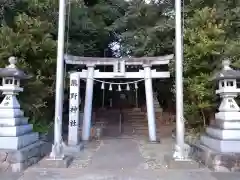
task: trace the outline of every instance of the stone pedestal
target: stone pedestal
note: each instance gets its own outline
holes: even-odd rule
[[[17,150],[7,150],[1,149],[0,152],[0,169],[1,171],[14,172],[20,172],[24,170],[30,166],[37,163],[38,161],[51,151],[51,144],[46,142],[42,141],[39,140],[27,146]]]
[[[240,157],[240,153],[222,153],[218,151],[211,149],[208,147],[199,143],[195,143],[197,144],[191,144],[191,151],[189,155],[200,163],[203,164],[212,170],[218,172],[240,172],[240,163],[239,165]]]
[[[217,119],[214,124],[213,124],[209,127],[206,128],[206,134],[202,136],[201,137],[201,144],[212,149],[213,150],[223,153],[240,153],[240,112],[220,112],[216,114]]]
[[[215,171],[226,172],[239,171],[240,167],[239,163],[240,155],[240,112],[220,112],[215,114],[216,120],[210,126],[206,128],[205,134],[201,136],[199,144],[192,145],[192,151],[191,153],[194,158],[197,159],[207,166]]]

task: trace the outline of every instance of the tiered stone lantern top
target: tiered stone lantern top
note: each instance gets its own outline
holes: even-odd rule
[[[17,63],[15,62],[17,62],[15,57],[10,57],[9,60],[10,65],[6,66],[6,68],[0,68],[0,76],[4,78],[5,77],[11,77],[19,79],[28,79],[31,77],[29,76],[26,74],[25,73],[25,72],[17,68],[15,64]]]
[[[218,85],[218,89],[216,90],[216,94],[219,94],[222,100],[220,105],[218,109],[220,111],[214,115],[216,120],[214,125],[212,125],[206,129],[206,134],[201,137],[201,143],[209,148],[219,152],[226,153],[239,153],[240,151],[240,109],[234,98],[237,97],[240,92],[240,90],[237,86],[237,79],[240,79],[240,71],[234,70],[230,67],[230,60],[224,60],[222,64],[223,64],[223,69],[218,73],[214,77],[215,80],[219,81]]]
[[[0,90],[4,91],[3,92],[3,94],[13,94],[18,93],[23,91],[23,88],[20,87],[20,80],[23,79],[29,79],[30,77],[21,70],[18,69],[15,64],[16,64],[16,58],[14,57],[10,57],[9,60],[10,65],[6,66],[6,68],[0,68],[0,77],[2,77],[2,86],[0,86]]]
[[[219,111],[222,112],[238,112],[240,109],[234,99],[234,98],[238,96],[238,93],[240,93],[240,89],[237,88],[237,79],[240,79],[240,71],[236,70],[233,70],[230,66],[230,61],[228,60],[224,60],[222,64],[223,65],[223,69],[218,73],[216,74],[215,79],[216,80],[218,81],[218,89],[216,90],[216,94],[219,94],[222,99],[222,101],[219,107]]]
[[[237,79],[240,78],[240,71],[236,70],[233,70],[230,66],[230,60],[223,60],[222,63],[222,70],[215,75],[214,78],[214,79],[218,81],[219,80],[233,79]]]
[[[240,92],[240,89],[237,88],[237,79],[240,79],[240,71],[236,70],[233,70],[230,66],[230,61],[228,60],[224,60],[222,64],[223,64],[223,68],[220,72],[215,75],[214,79],[219,82],[218,85],[218,89],[216,90],[216,94],[220,94],[221,97],[227,93],[227,95],[233,95],[233,97],[235,97],[238,95],[236,94]]]

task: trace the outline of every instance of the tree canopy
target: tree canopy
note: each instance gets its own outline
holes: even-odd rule
[[[107,56],[114,56],[114,52],[111,48],[111,44],[115,43],[119,44],[121,56],[156,56],[167,54],[174,53],[174,32],[175,28],[174,19],[174,1],[170,0],[153,0],[147,3],[143,0],[128,1],[118,0],[73,0],[68,2],[66,20],[66,51],[72,54],[84,56],[105,56],[107,50]],[[17,56],[19,60],[19,66],[34,76],[30,81],[26,82],[25,91],[21,96],[21,100],[23,104],[23,108],[35,123],[49,121],[53,115],[55,81],[56,61],[56,53],[58,18],[58,0],[5,0],[0,2],[0,63],[1,67],[5,66],[9,56]],[[184,103],[186,119],[196,121],[205,122],[211,112],[215,111],[216,106],[214,93],[215,83],[209,80],[213,73],[220,69],[221,61],[225,58],[230,58],[236,68],[240,68],[240,41],[240,10],[239,1],[233,0],[224,1],[222,0],[184,0],[184,23]],[[173,93],[168,93],[167,98],[174,100],[174,79],[169,85]],[[171,67],[172,77],[174,77],[174,60]],[[157,88],[159,91],[165,87],[161,88]]]

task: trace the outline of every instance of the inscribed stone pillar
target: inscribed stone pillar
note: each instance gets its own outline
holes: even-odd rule
[[[94,74],[94,66],[92,65],[90,66],[89,64],[88,69],[88,73],[86,87],[85,99],[84,112],[83,123],[82,136],[82,140],[87,141],[90,139],[91,128],[92,110],[93,93],[93,89],[94,81],[93,82]]]
[[[153,90],[152,85],[151,70],[150,65],[143,65],[144,69],[145,77],[145,89],[146,99],[147,111],[148,123],[149,137],[150,141],[155,142],[157,141],[156,136],[156,132],[155,115],[154,107],[153,96]]]
[[[75,146],[79,144],[79,129],[78,131],[79,123],[80,123],[79,120],[80,115],[79,114],[79,106],[81,102],[80,97],[80,79],[78,73],[71,73],[70,76],[70,87],[69,106],[69,128],[68,141],[68,145],[73,146]]]

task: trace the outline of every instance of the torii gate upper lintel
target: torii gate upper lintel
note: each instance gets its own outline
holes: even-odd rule
[[[173,54],[169,55],[153,57],[130,57],[118,58],[108,57],[110,58],[102,57],[87,57],[75,56],[66,54],[64,57],[66,65],[67,64],[73,64],[86,65],[89,63],[93,63],[96,65],[116,65],[114,64],[118,61],[125,61],[125,64],[128,65],[142,65],[145,61],[145,63],[149,63],[152,65],[162,65],[169,64],[170,60],[172,60],[174,56]]]

